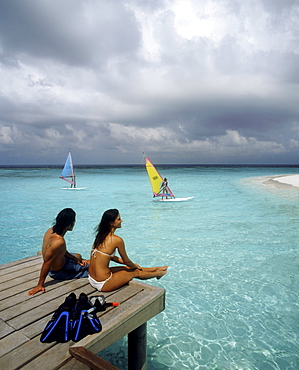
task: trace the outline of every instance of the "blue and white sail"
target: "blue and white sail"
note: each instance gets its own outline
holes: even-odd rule
[[[73,187],[76,188],[76,184],[75,177],[72,160],[71,153],[69,152],[68,156],[61,174],[60,177],[62,179],[70,183],[72,188]]]

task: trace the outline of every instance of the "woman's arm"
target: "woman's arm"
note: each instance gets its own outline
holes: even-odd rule
[[[122,259],[122,258],[115,256],[111,258],[111,261],[113,261],[120,264],[125,264],[123,260]]]
[[[119,242],[117,243],[117,247],[120,255],[121,257],[122,258],[118,260],[120,261],[121,259],[122,263],[131,268],[138,269],[140,269],[140,267],[139,265],[132,262],[129,258],[126,252],[124,243],[122,238],[119,237]],[[115,262],[117,262],[116,260]]]

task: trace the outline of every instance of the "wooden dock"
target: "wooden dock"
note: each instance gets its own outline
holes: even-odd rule
[[[27,296],[28,291],[37,284],[42,262],[42,257],[37,255],[6,264],[0,266],[0,370],[13,370],[17,369],[28,370],[47,370],[58,369],[69,370],[98,369],[117,369],[105,361],[94,355],[100,352],[124,336],[128,334],[128,369],[133,370],[146,369],[146,322],[165,309],[165,290],[134,280],[124,287],[112,292],[104,293],[107,302],[118,302],[120,306],[110,307],[105,311],[97,314],[102,324],[103,328],[100,333],[90,335],[75,343],[71,341],[66,343],[40,343],[40,335],[53,313],[69,294],[73,292],[78,296],[82,291],[90,296],[102,294],[93,289],[86,278],[64,281],[57,281],[47,277],[46,284],[46,294],[38,293],[33,296]]]

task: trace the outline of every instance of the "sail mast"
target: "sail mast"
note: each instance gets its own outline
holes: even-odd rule
[[[71,168],[72,174],[71,173],[72,179],[73,188],[74,187],[76,187],[75,175],[73,165],[71,153],[69,151],[70,161]]]

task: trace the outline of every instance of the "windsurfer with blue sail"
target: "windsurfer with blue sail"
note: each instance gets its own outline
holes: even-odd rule
[[[68,156],[61,174],[60,177],[62,179],[70,183],[71,185],[71,189],[72,187],[76,188],[76,183],[72,160],[71,153],[69,152]],[[70,179],[66,178],[68,177],[72,178]]]

